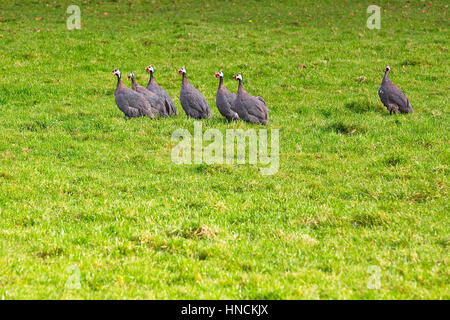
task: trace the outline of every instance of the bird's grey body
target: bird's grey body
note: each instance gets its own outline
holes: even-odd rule
[[[180,91],[180,100],[182,107],[186,114],[188,116],[196,119],[209,118],[211,117],[211,112],[210,107],[207,102],[203,95],[194,87],[190,84],[186,77],[185,71],[181,73],[183,73],[182,84]]]
[[[153,77],[153,70],[150,71],[150,78],[146,88],[148,90],[155,94],[161,98],[164,104],[164,107],[167,115],[172,116],[170,115],[175,115],[179,114],[174,104],[172,99],[168,93],[160,86],[157,84]]]
[[[236,95],[230,92],[225,86],[223,82],[223,74],[219,75],[220,79],[218,90],[216,96],[216,104],[221,115],[225,117],[227,120],[231,121],[235,120],[239,120],[239,116],[235,110],[234,104],[235,98],[236,100]]]
[[[236,79],[239,80],[239,84],[237,94],[235,99],[234,104],[236,111],[241,119],[248,122],[260,124],[267,125],[269,120],[269,114],[268,109],[265,102],[263,98],[257,96],[253,96],[247,93],[243,87],[242,82],[242,78],[239,78],[240,74],[238,74]]]
[[[137,92],[141,94],[147,101],[151,107],[153,114],[163,116],[168,116],[163,100],[157,95],[137,83],[132,73],[130,73],[129,78],[131,78],[132,84],[132,89]]]
[[[153,119],[154,115],[150,106],[145,98],[140,94],[128,88],[121,82],[120,70],[118,74],[117,73],[118,80],[115,92],[115,100],[116,104],[121,111],[128,117],[133,117],[148,116]]]
[[[404,93],[396,86],[389,80],[388,74],[391,69],[387,65],[383,79],[378,91],[379,96],[382,103],[383,103],[390,113],[390,114],[399,112],[404,113],[412,113],[413,111],[412,107],[408,99]]]

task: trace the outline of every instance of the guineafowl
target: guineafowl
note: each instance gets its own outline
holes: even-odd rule
[[[385,106],[389,110],[390,114],[399,112],[403,113],[412,113],[413,111],[412,107],[408,99],[404,93],[396,86],[391,82],[388,76],[390,70],[390,66],[388,64],[385,69],[385,74],[383,78],[382,82],[379,88],[378,93],[381,101]]]
[[[182,85],[180,91],[180,101],[183,108],[187,116],[197,119],[207,118],[211,118],[211,112],[210,107],[204,97],[196,88],[191,85],[187,79],[186,74],[186,70],[183,65],[183,67],[179,69],[179,74],[182,74]]]
[[[134,74],[131,72],[128,76],[129,79],[131,79],[132,85],[132,89],[137,92],[144,96],[144,97],[152,108],[152,112],[156,115],[164,116],[168,116],[168,115],[165,108],[163,100],[158,96],[137,83],[134,77]]]
[[[115,92],[115,100],[116,104],[121,111],[128,117],[133,117],[148,116],[153,119],[154,115],[152,112],[151,107],[148,103],[146,99],[140,94],[128,88],[122,83],[121,78],[121,73],[119,69],[114,69],[113,74],[118,77],[117,84]]]
[[[165,108],[168,115],[175,115],[179,114],[174,104],[172,99],[168,93],[160,86],[155,81],[153,76],[154,72],[152,65],[150,65],[146,67],[146,71],[151,74],[150,75],[149,81],[146,87],[146,89],[152,92],[160,97],[164,103]]]
[[[223,82],[223,73],[221,69],[220,71],[215,74],[216,78],[220,78],[216,98],[216,104],[220,113],[228,120],[231,121],[235,120],[239,120],[239,116],[234,109],[234,102],[236,95],[230,92],[225,86]]]
[[[235,79],[239,82],[238,89],[234,105],[239,116],[243,120],[248,122],[260,124],[267,125],[269,120],[269,112],[264,99],[258,96],[253,96],[248,94],[245,90],[242,84],[242,76],[239,72],[238,74],[234,75]]]

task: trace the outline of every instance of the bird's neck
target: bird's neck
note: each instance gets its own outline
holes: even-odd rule
[[[153,72],[150,72],[150,76],[148,84],[149,85],[154,81],[153,74]]]
[[[223,77],[220,77],[219,84],[219,88],[220,88],[224,87]]]
[[[388,78],[389,70],[388,70],[384,72],[386,73],[385,74],[383,78],[383,82],[388,81],[389,81],[389,76]]]
[[[182,84],[184,85],[188,84],[186,73],[183,73],[182,78]]]
[[[134,77],[131,78],[132,88],[134,89],[136,87],[136,83]]]
[[[242,81],[243,80],[239,79],[238,92],[242,92],[245,91],[243,85],[242,86]]]
[[[126,87],[121,80],[121,77],[118,76],[117,84],[116,89],[116,91],[126,88]]]

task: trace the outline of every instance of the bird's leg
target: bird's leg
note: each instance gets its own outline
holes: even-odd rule
[[[392,115],[392,113],[396,114],[398,110],[398,107],[396,105],[392,104],[388,104],[388,110],[390,111],[390,115]]]

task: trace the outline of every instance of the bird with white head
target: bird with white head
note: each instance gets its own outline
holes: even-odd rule
[[[211,112],[210,107],[207,102],[205,98],[196,88],[191,85],[187,79],[186,70],[184,66],[178,70],[178,73],[182,75],[182,85],[180,91],[180,101],[183,109],[188,117],[191,117],[196,119],[209,118],[211,117]]]
[[[164,116],[168,116],[168,115],[165,108],[163,100],[158,96],[137,83],[134,75],[131,71],[128,77],[130,80],[131,78],[132,85],[132,89],[137,92],[141,94],[147,101],[150,105],[152,109],[152,112],[156,115]]]
[[[407,97],[396,85],[392,83],[388,76],[391,69],[388,64],[385,68],[385,73],[381,84],[378,91],[379,96],[381,101],[385,106],[388,110],[391,115],[399,112],[402,113],[412,113],[413,111],[412,107]]]
[[[243,79],[241,73],[234,74],[235,81],[239,81],[238,89],[234,105],[239,116],[243,120],[248,122],[260,124],[267,125],[269,120],[269,111],[267,107],[264,99],[258,96],[253,96],[247,93],[244,88],[242,84]]]
[[[121,78],[121,73],[119,69],[115,69],[111,72],[117,77],[117,84],[115,92],[115,100],[116,104],[121,111],[128,117],[133,117],[148,116],[153,119],[154,117],[151,107],[142,95],[128,88],[122,83]]]
[[[155,94],[163,101],[164,106],[165,110],[165,113],[170,116],[176,115],[179,113],[178,112],[174,104],[172,99],[168,93],[160,86],[158,85],[154,79],[154,69],[152,65],[148,65],[145,69],[147,73],[150,73],[150,76],[146,89]]]
[[[236,95],[232,93],[225,87],[223,79],[224,75],[222,70],[215,73],[215,77],[220,79],[219,81],[219,85],[216,96],[216,105],[221,115],[225,117],[228,121],[239,120],[239,117],[235,110],[234,106],[234,102]]]

